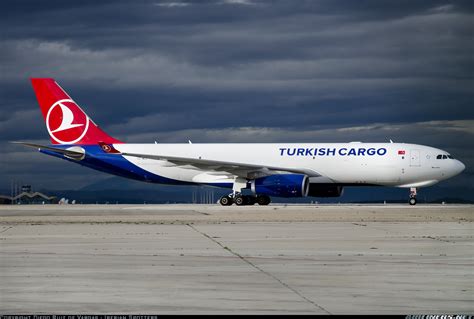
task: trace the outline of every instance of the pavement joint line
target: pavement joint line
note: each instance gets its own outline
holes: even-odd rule
[[[193,210],[193,212],[203,215],[207,215],[205,216],[212,215],[210,213],[202,212],[198,210]]]
[[[13,228],[13,226],[11,226],[1,231],[0,232],[1,233],[3,233]]]
[[[197,229],[191,224],[187,224],[191,229],[207,238],[218,245],[225,250],[229,252],[260,272],[273,279],[280,283],[281,285],[290,290],[301,298],[307,302],[311,304],[320,310],[324,311],[327,314],[332,315],[329,311],[324,308],[308,298],[286,283],[274,275],[264,270],[251,262],[244,257],[230,249],[229,247],[225,246],[214,238],[203,232]]]

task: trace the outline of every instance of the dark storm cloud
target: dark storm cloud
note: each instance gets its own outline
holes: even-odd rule
[[[2,64],[0,80],[0,151],[4,153],[0,174],[6,180],[20,171],[32,172],[27,153],[18,150],[18,146],[4,146],[7,140],[47,140],[46,131],[28,77],[55,77],[92,118],[112,134],[124,140],[136,142],[186,142],[188,138],[203,142],[345,141],[357,139],[368,141],[385,141],[389,138],[447,148],[468,163],[468,173],[474,162],[471,151],[474,134],[468,127],[474,124],[473,92],[474,80],[473,6],[471,1],[262,1],[246,0],[184,1],[2,1],[0,13],[0,59]],[[66,170],[68,163],[64,162],[57,168]],[[77,183],[80,174],[70,174]],[[18,152],[23,160],[14,161]]]

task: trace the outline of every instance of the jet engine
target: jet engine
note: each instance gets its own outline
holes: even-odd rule
[[[300,174],[275,174],[277,175],[272,175],[255,179],[251,181],[251,189],[253,193],[258,194],[264,194],[269,196],[284,197],[305,197],[308,195],[309,185],[309,180],[308,176]]]

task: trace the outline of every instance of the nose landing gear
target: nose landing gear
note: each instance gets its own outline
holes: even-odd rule
[[[417,189],[415,188],[410,188],[410,192],[409,203],[411,205],[416,205],[417,202],[416,197],[417,193]]]

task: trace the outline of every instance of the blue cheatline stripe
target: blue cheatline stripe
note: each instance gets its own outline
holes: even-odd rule
[[[74,163],[107,173],[141,181],[152,183],[179,185],[196,185],[196,183],[189,182],[185,182],[164,177],[147,171],[130,162],[120,155],[106,153],[97,145],[78,145],[86,150],[86,155],[84,159],[80,161],[76,161],[65,157],[61,154],[46,150],[40,150],[42,153],[70,161]],[[232,183],[208,183],[205,185],[220,187],[232,188]],[[71,146],[57,145],[53,145],[53,147],[65,149]]]

